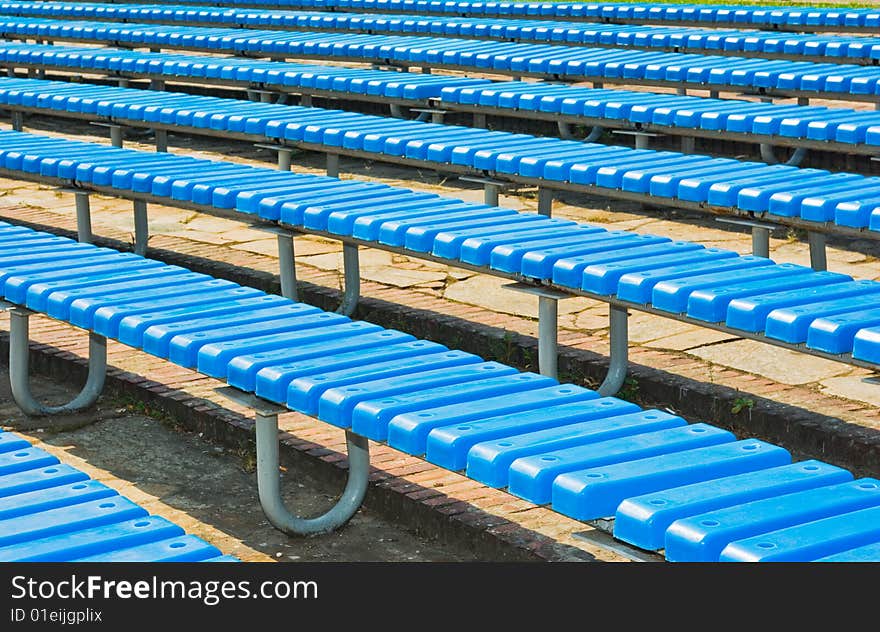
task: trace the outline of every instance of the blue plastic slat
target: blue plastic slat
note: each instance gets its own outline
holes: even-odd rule
[[[880,543],[880,507],[873,507],[822,519],[806,524],[797,525],[733,542],[727,545],[720,554],[719,561],[734,562],[805,562],[839,553],[855,547]]]
[[[196,562],[221,555],[221,551],[198,537],[191,535],[182,535],[168,539],[97,554],[71,560],[75,562]]]
[[[632,461],[660,454],[665,454],[733,441],[736,437],[728,432],[702,423],[688,426],[626,436],[597,443],[592,442],[559,450],[550,451],[516,459],[510,466],[508,488],[511,493],[537,504],[545,504],[551,501],[551,488],[557,477],[565,473],[611,464]]]
[[[813,522],[831,516],[880,505],[880,485],[874,479],[859,479],[850,482],[822,487],[746,503],[677,520],[670,525],[665,537],[665,554],[668,561],[718,561],[720,554],[729,543],[795,525]]]
[[[675,520],[723,508],[803,490],[846,482],[852,479],[852,475],[845,470],[822,462],[811,460],[712,480],[625,499],[619,506],[615,514],[614,533],[615,538],[645,549],[654,550],[663,549],[666,530]]]
[[[182,535],[184,529],[156,515],[114,522],[109,524],[80,529],[70,532],[53,534],[0,547],[0,562],[66,562],[74,558],[97,554]]]
[[[755,440],[745,440],[690,450],[560,475],[553,483],[552,505],[555,510],[576,519],[585,520],[613,516],[620,503],[626,498],[651,492],[778,465],[790,462],[791,457],[783,448]]]

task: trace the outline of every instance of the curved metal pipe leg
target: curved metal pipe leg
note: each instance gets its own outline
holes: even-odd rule
[[[416,118],[414,120],[421,122],[426,122],[430,120],[431,120],[432,116],[430,112],[420,112]]]
[[[610,362],[608,372],[604,380],[597,390],[601,396],[612,396],[619,392],[624,383],[628,366],[628,313],[626,308],[611,305],[610,310]]]
[[[356,309],[359,300],[360,292],[359,258],[357,245],[345,243],[343,247],[344,289],[344,294],[341,303],[335,312],[347,316],[351,316]]]
[[[25,414],[32,416],[42,416],[76,412],[87,408],[94,404],[103,389],[106,373],[106,338],[94,333],[89,333],[89,369],[87,381],[78,395],[66,405],[51,407],[45,406],[36,401],[31,392],[28,376],[29,362],[28,342],[29,338],[29,310],[15,307],[10,313],[10,341],[9,374],[13,399]]]
[[[593,126],[589,134],[585,137],[583,142],[590,143],[598,141],[605,132],[605,128],[600,126]]]
[[[311,518],[302,518],[293,514],[286,508],[280,494],[278,433],[277,414],[265,415],[256,413],[256,434],[258,493],[263,510],[272,525],[283,532],[292,535],[312,535],[330,532],[346,523],[357,511],[361,505],[367,489],[369,478],[369,446],[366,437],[346,431],[349,467],[348,479],[342,495],[333,507],[322,515]]]
[[[779,164],[780,162],[777,157],[773,146],[769,144],[763,143],[760,146],[760,154],[763,161],[769,164]],[[795,149],[790,158],[783,163],[783,164],[791,166],[799,166],[808,153],[808,148],[800,147]]]
[[[576,139],[572,131],[569,123],[562,121],[557,121],[557,125],[560,138],[567,140],[571,140]]]

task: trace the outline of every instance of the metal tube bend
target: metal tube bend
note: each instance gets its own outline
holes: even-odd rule
[[[360,508],[368,486],[370,461],[368,439],[360,435],[346,430],[349,468],[347,483],[341,496],[331,509],[318,517],[302,518],[291,513],[285,505],[280,493],[278,425],[276,414],[265,415],[256,413],[256,433],[258,492],[262,508],[270,523],[276,528],[289,535],[306,536],[330,532],[346,523]]]
[[[94,404],[102,392],[105,380],[107,364],[106,357],[106,337],[93,333],[89,333],[89,364],[87,380],[79,394],[67,404],[59,406],[46,406],[38,402],[31,392],[28,376],[29,370],[29,352],[28,348],[30,311],[17,308],[11,310],[10,327],[10,340],[9,373],[13,399],[25,414],[32,416],[44,416],[77,412],[88,408]]]

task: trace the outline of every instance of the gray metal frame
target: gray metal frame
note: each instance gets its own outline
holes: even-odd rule
[[[29,380],[29,317],[34,312],[20,307],[14,307],[10,310],[9,357],[9,375],[13,400],[26,415],[33,416],[46,416],[79,412],[94,405],[100,395],[104,385],[107,365],[106,346],[106,338],[93,332],[89,333],[88,377],[79,394],[66,404],[58,406],[47,406],[38,402],[31,391]]]

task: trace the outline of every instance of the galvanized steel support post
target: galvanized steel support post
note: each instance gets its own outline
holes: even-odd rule
[[[92,243],[93,239],[91,224],[89,193],[84,191],[74,191],[78,242],[86,243]]]
[[[552,208],[554,196],[553,190],[543,187],[538,187],[538,207],[537,212],[542,215],[549,217],[552,216]]]
[[[168,151],[168,131],[163,129],[154,129],[156,151],[159,152],[164,153]]]
[[[359,257],[358,246],[355,244],[343,243],[343,265],[344,287],[343,299],[335,312],[347,316],[351,316],[357,307],[360,295],[360,284]]]
[[[24,123],[24,117],[22,111],[11,111],[11,125],[14,131],[23,131]]]
[[[821,271],[827,270],[826,239],[825,234],[812,231],[808,233],[808,238],[811,266],[814,270]]]
[[[277,413],[268,414],[257,411],[255,421],[257,464],[258,492],[262,508],[270,523],[276,528],[290,535],[312,535],[330,532],[346,523],[360,508],[368,486],[369,478],[369,444],[367,438],[346,430],[348,456],[348,479],[342,495],[332,508],[322,515],[311,518],[304,518],[294,515],[286,508],[280,492],[278,420]]]
[[[134,227],[134,244],[133,249],[134,253],[144,257],[146,253],[149,236],[149,232],[147,204],[144,200],[134,200],[133,205]]]
[[[628,365],[628,313],[626,308],[610,304],[609,308],[610,324],[610,345],[609,368],[605,378],[597,390],[601,396],[612,396],[619,392],[625,381]]]
[[[294,235],[280,232],[277,236],[281,290],[281,295],[294,301],[298,301],[297,279],[296,275]]]
[[[326,175],[330,177],[337,178],[339,177],[340,169],[339,165],[340,161],[340,154],[328,153],[326,155]]]
[[[769,243],[770,229],[768,228],[757,226],[752,226],[752,255],[769,259]]]
[[[89,333],[89,347],[88,376],[85,384],[77,396],[66,404],[59,406],[46,406],[38,402],[31,392],[29,380],[29,321],[30,311],[22,308],[13,308],[10,313],[9,354],[9,375],[13,399],[25,414],[32,416],[52,415],[76,412],[92,406],[99,397],[104,385],[106,373],[106,337],[93,333]]]
[[[556,379],[558,375],[558,298],[543,295],[539,295],[538,315],[539,319],[538,350],[538,366],[540,374]]]

